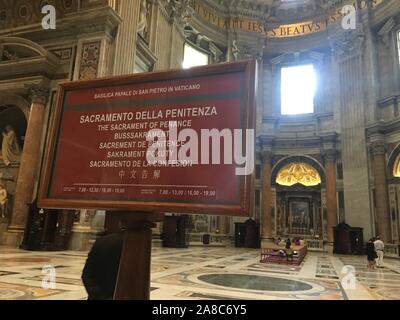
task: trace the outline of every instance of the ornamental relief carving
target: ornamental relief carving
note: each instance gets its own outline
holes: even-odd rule
[[[49,88],[39,85],[30,85],[32,86],[27,86],[28,91],[31,102],[43,105],[46,105],[49,97]]]
[[[238,61],[250,59],[256,59],[260,61],[263,57],[263,53],[264,45],[260,46],[261,45],[253,45],[246,43],[239,43],[236,39],[232,41],[231,48],[232,60],[234,61]]]
[[[51,52],[55,55],[61,59],[59,60],[63,60],[63,61],[72,59],[73,48],[64,48],[64,49],[60,49],[52,50]]]
[[[374,155],[385,155],[386,153],[386,144],[382,141],[376,141],[378,142],[373,142],[370,146],[371,153]]]
[[[99,63],[101,43],[100,41],[96,41],[98,42],[85,43],[83,46],[79,74],[79,80],[91,80],[97,78]]]
[[[0,62],[2,61],[11,60],[9,61],[18,60],[19,57],[18,56],[15,52],[11,52],[13,51],[7,49],[2,45],[0,45]]]
[[[364,49],[365,39],[365,35],[362,26],[358,26],[356,30],[349,30],[340,32],[336,32],[335,36],[329,38],[330,40],[332,50],[335,56],[338,61],[349,59],[356,56],[362,55]]]

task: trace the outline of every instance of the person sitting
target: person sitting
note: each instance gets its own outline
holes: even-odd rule
[[[288,262],[290,257],[291,261],[292,262],[293,262],[293,258],[294,252],[292,248],[291,247],[291,242],[289,238],[286,243],[285,250],[286,257]]]

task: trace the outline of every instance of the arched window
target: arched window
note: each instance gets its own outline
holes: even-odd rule
[[[290,66],[281,68],[281,115],[288,115],[309,114],[314,113],[314,97],[315,99],[317,81],[313,63],[304,65]]]
[[[183,68],[186,69],[191,68],[197,66],[203,66],[209,64],[209,55],[190,45],[186,43],[185,45],[184,52]]]

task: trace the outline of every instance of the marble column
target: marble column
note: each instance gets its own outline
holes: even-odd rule
[[[341,138],[341,155],[343,163],[343,180],[346,223],[353,227],[361,227],[364,231],[364,238],[368,238],[372,236],[372,209],[370,195],[367,144],[365,132],[366,121],[365,108],[366,98],[365,93],[369,90],[374,90],[369,87],[369,83],[364,81],[364,74],[366,71],[364,67],[365,39],[365,34],[362,26],[358,26],[356,30],[332,30],[330,39],[337,66],[340,91],[340,116]]]
[[[119,14],[122,19],[116,40],[115,55],[114,75],[125,75],[134,73],[135,67],[136,45],[138,27],[140,12],[141,1],[121,0],[119,8]]]
[[[72,229],[71,238],[69,242],[68,249],[70,250],[81,251],[90,250],[90,242],[92,235],[93,230],[91,225],[92,219],[96,213],[94,210],[80,210],[79,221],[75,222]]]
[[[29,91],[31,99],[31,107],[28,124],[26,132],[24,145],[16,187],[14,203],[10,224],[8,228],[8,232],[4,235],[3,244],[8,245],[19,245],[22,239],[24,231],[26,227],[29,211],[28,206],[32,201],[34,190],[35,181],[38,173],[42,133],[44,125],[45,109],[47,102],[49,90],[41,87],[31,87]]]
[[[217,222],[219,233],[221,236],[221,240],[225,245],[229,245],[230,241],[229,234],[229,226],[230,220],[229,222],[229,217],[222,216],[218,216],[217,221]]]
[[[376,226],[376,235],[379,235],[384,242],[391,242],[391,229],[389,207],[388,187],[387,183],[386,174],[386,160],[385,156],[386,152],[384,142],[378,142],[372,144],[371,149],[373,157],[374,183],[375,191],[375,195],[376,219],[377,217]]]
[[[325,158],[326,180],[326,197],[327,219],[327,238],[328,242],[333,242],[334,239],[333,234],[333,228],[337,223],[337,201],[336,178],[336,150],[330,150],[325,153]]]
[[[262,219],[261,236],[263,240],[267,240],[271,239],[272,235],[271,207],[271,153],[268,151],[263,151],[262,156]]]

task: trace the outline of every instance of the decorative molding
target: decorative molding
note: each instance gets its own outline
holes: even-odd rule
[[[264,51],[265,45],[265,38],[255,37],[250,41],[244,37],[239,37],[239,33],[235,35],[234,34],[232,40],[229,45],[230,47],[228,51],[229,61],[238,61],[252,59],[256,59],[260,62],[263,58]]]
[[[101,41],[94,41],[96,42],[84,43],[83,45],[80,65],[79,74],[79,80],[89,80],[97,78],[99,63],[101,45]]]
[[[385,155],[386,153],[387,148],[385,142],[383,141],[376,141],[372,143],[371,142],[370,148],[371,152],[374,156],[381,155]]]
[[[396,24],[396,23],[393,17],[390,17],[383,26],[377,33],[381,40],[384,45],[388,48],[390,47],[390,36],[391,32],[395,26]]]
[[[369,125],[366,129],[367,136],[372,142],[373,136],[386,136],[394,134],[400,132],[400,119],[398,118],[393,120],[385,122],[386,121],[382,120],[373,124]]]
[[[325,136],[322,137],[322,152],[321,152],[324,158],[325,162],[330,161],[336,161],[339,152],[338,151],[336,146],[338,137],[336,133],[333,134]]]
[[[212,63],[218,63],[224,61],[224,55],[223,53],[209,38],[205,37],[201,34],[194,30],[185,29],[184,34],[187,43],[188,42],[189,43],[193,46],[201,50],[205,51],[212,56]]]
[[[389,97],[383,98],[377,101],[377,103],[378,107],[383,108],[387,106],[394,105],[398,105],[400,102],[400,95],[394,95]]]
[[[64,48],[60,49],[55,49],[50,51],[61,60],[63,61],[70,60],[72,57],[73,48]]]
[[[340,62],[347,60],[356,56],[362,55],[364,49],[365,41],[365,34],[362,25],[358,25],[356,30],[350,30],[339,32],[335,30],[331,33],[335,32],[334,36],[329,37],[331,48],[337,60]]]
[[[261,161],[264,163],[271,163],[273,156],[273,154],[271,150],[262,150],[260,154]]]
[[[161,12],[171,23],[175,23],[182,29],[187,26],[194,13],[194,11],[191,5],[193,1],[191,0],[158,0],[158,5],[160,6]]]
[[[191,0],[173,0],[174,6],[171,17],[175,19],[175,20],[181,28],[183,28],[188,25],[194,13],[194,11],[190,4],[191,4]]]
[[[19,59],[18,55],[14,52],[8,51],[10,50],[5,49],[4,45],[0,45],[0,62],[4,60],[8,60],[15,61]]]
[[[150,49],[146,41],[143,37],[139,35],[137,38],[137,52],[136,50],[137,58],[136,65],[140,65],[141,69],[147,71],[145,72],[153,71],[154,66],[157,62],[157,58],[154,54]]]
[[[46,106],[49,97],[50,91],[47,87],[39,85],[31,85],[27,87],[30,99],[33,104],[40,104],[44,106]]]
[[[335,149],[328,149],[323,151],[323,155],[325,162],[335,162],[337,158],[338,154],[338,151]]]

